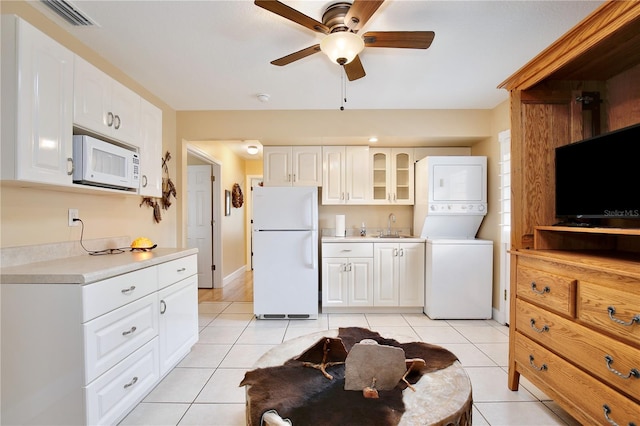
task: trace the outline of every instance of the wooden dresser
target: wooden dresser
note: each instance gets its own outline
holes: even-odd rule
[[[517,391],[521,374],[537,386],[582,424],[640,425],[640,221],[604,221],[601,228],[579,228],[555,226],[555,181],[554,156],[555,148],[601,133],[640,123],[640,2],[613,2],[605,2],[593,13],[499,86],[510,91],[511,109],[512,218],[509,388]]]

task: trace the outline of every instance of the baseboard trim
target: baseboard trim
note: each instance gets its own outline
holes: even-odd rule
[[[246,270],[244,266],[242,266],[235,271],[228,275],[223,278],[223,282],[222,285],[223,287],[227,285],[234,280],[239,278],[243,276],[246,272]]]

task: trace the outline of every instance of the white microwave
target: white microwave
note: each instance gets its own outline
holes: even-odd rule
[[[140,160],[138,152],[86,135],[73,135],[73,183],[129,190],[139,188],[140,174]]]

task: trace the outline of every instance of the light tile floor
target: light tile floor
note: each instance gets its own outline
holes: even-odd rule
[[[508,328],[494,321],[433,320],[421,314],[321,314],[318,320],[255,320],[251,302],[201,302],[199,307],[200,339],[193,349],[119,425],[160,425],[245,425],[245,390],[238,386],[244,375],[265,352],[286,340],[307,334],[338,327],[357,326],[369,328],[383,335],[404,335],[445,347],[458,356],[472,383],[474,407],[473,425],[509,426],[580,425],[523,377],[518,392],[510,391],[507,386]]]

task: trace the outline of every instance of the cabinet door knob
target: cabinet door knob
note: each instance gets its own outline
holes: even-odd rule
[[[166,303],[164,300],[161,300],[160,303],[160,314],[164,314],[165,313],[167,308]]]
[[[114,127],[116,130],[120,128],[121,126],[121,120],[119,116],[117,115],[115,115],[114,118]]]
[[[107,126],[112,128],[114,120],[114,116],[112,112],[108,112],[107,115]]]

